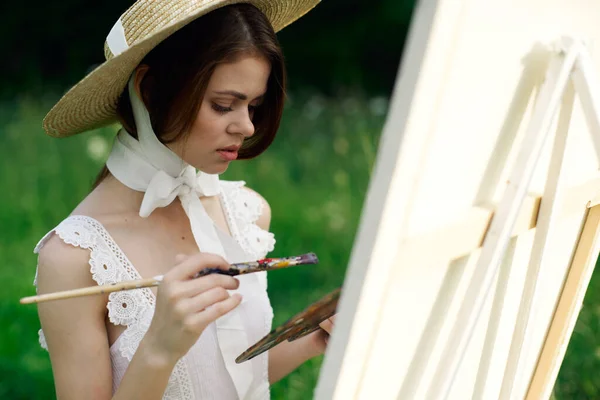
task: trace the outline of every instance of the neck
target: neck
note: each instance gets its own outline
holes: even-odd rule
[[[111,213],[130,215],[137,218],[139,217],[139,212],[145,193],[130,188],[121,182],[109,173],[98,185],[93,191],[97,196],[98,202],[102,205],[101,209],[106,209],[106,204],[110,204]],[[178,218],[182,216],[185,217],[185,213],[179,200],[175,199],[172,203],[164,207],[157,209],[153,212],[153,216],[158,217],[163,217],[171,219]]]

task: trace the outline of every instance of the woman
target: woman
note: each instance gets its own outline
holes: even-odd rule
[[[68,136],[118,120],[122,125],[106,165],[91,193],[61,223],[41,240],[36,249],[39,255],[36,283],[39,294],[164,274],[160,287],[39,304],[41,344],[49,351],[58,399],[269,399],[269,386],[309,359],[323,353],[332,324],[328,320],[319,331],[293,342],[286,342],[246,362],[237,365],[234,358],[271,330],[272,310],[266,293],[266,272],[232,277],[217,274],[191,280],[195,273],[207,267],[227,268],[229,263],[259,259],[274,248],[274,236],[268,232],[271,212],[265,199],[239,182],[221,182],[218,177],[234,160],[256,157],[270,145],[278,128],[283,108],[285,69],[275,31],[294,21],[316,5],[311,1],[250,1],[246,4],[229,5],[227,1],[175,1],[139,0],[123,14],[108,36],[105,48],[107,61],[68,92],[44,119],[44,127],[51,136]]]

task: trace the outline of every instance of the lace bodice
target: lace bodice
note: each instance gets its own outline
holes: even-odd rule
[[[170,400],[216,399],[220,400],[239,399],[263,400],[269,398],[268,367],[267,353],[241,364],[236,364],[234,360],[243,351],[270,331],[273,314],[267,294],[266,272],[238,276],[240,287],[230,293],[239,292],[243,295],[242,303],[235,309],[208,326],[188,353],[177,363],[169,380],[163,399]],[[275,240],[272,233],[263,230],[255,224],[262,211],[262,200],[253,192],[243,188],[244,182],[221,181],[220,198],[232,236],[219,232],[219,238],[225,250],[227,261],[231,263],[253,260],[265,257],[268,252],[273,250]],[[142,278],[138,272],[104,227],[94,218],[74,215],[67,218],[41,240],[35,248],[36,254],[52,234],[57,234],[64,242],[90,251],[89,265],[93,279],[100,285]],[[154,293],[148,288],[110,293],[107,306],[110,323],[127,327],[110,348],[113,373],[113,392],[116,390],[140,342],[151,323],[155,302]],[[40,329],[40,344],[47,349],[43,333]]]

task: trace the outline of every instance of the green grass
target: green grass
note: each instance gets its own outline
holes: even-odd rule
[[[277,242],[273,256],[282,256],[314,251],[321,259],[317,268],[300,268],[270,274],[269,289],[275,313],[274,325],[280,323],[326,293],[342,284],[376,152],[378,137],[383,125],[386,103],[384,99],[367,100],[356,97],[329,100],[316,96],[291,97],[286,109],[282,126],[273,146],[257,160],[234,163],[223,179],[244,180],[268,200],[272,209],[272,227]],[[0,298],[0,399],[54,399],[54,390],[48,356],[38,345],[37,332],[39,325],[35,307],[19,306],[18,298],[32,294],[36,259],[32,251],[38,240],[69,213],[86,194],[108,151],[115,126],[62,140],[51,139],[42,133],[40,122],[50,103],[44,100],[23,99],[13,104],[0,104],[0,228],[0,281],[4,283]],[[600,336],[600,278],[595,274],[556,386],[556,399],[600,398],[600,379],[596,376],[600,366],[598,340]],[[302,400],[312,398],[322,359],[318,358],[302,366],[272,388],[273,399]]]
[[[320,258],[320,267],[291,269],[283,273],[271,273],[269,281],[271,299],[275,312],[274,324],[278,324],[342,283],[374,157],[374,150],[383,122],[382,104],[372,103],[376,113],[371,112],[368,104],[350,100],[343,102],[327,101],[314,95],[306,102],[292,98],[285,112],[284,122],[272,147],[260,157],[250,161],[234,163],[222,179],[244,180],[270,202],[272,213],[272,231],[276,234],[277,245],[271,255],[284,256],[314,251]],[[21,399],[53,399],[54,391],[48,355],[38,346],[37,333],[39,324],[35,307],[19,306],[18,298],[32,294],[36,259],[32,251],[38,240],[65,217],[87,193],[105,158],[116,128],[112,127],[61,140],[44,136],[39,124],[50,103],[42,101],[21,100],[17,104],[0,104],[0,180],[3,195],[0,204],[0,280],[5,283],[0,300],[0,398]],[[273,399],[309,399],[317,379],[321,358],[309,362],[273,387]]]

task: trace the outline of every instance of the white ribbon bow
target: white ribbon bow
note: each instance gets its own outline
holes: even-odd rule
[[[107,167],[114,176],[125,185],[135,190],[145,192],[139,213],[140,217],[148,217],[156,208],[168,206],[178,196],[189,219],[192,232],[200,251],[217,254],[225,258],[225,252],[217,234],[214,223],[207,213],[198,196],[214,196],[219,194],[220,188],[218,175],[207,174],[203,172],[196,172],[195,168],[187,164],[176,154],[160,142],[153,131],[148,113],[144,105],[135,92],[132,79],[129,80],[129,92],[138,134],[138,141],[122,128],[117,136],[107,162]]]
[[[213,180],[209,174],[197,175],[193,167],[187,166],[177,178],[173,178],[163,171],[157,171],[154,175],[149,184],[142,202],[140,210],[140,216],[147,217],[158,207],[163,207],[168,205],[178,196],[189,219],[193,235],[201,251],[214,253],[225,257],[225,252],[214,228],[213,221],[208,215],[198,196],[213,196],[219,194],[218,180]]]
[[[225,252],[220,240],[213,221],[208,215],[198,196],[214,196],[220,193],[219,176],[198,172],[160,142],[153,131],[147,110],[135,91],[132,77],[129,82],[129,92],[139,139],[135,139],[123,128],[117,135],[107,162],[108,169],[120,182],[137,191],[145,192],[139,212],[140,217],[148,217],[156,208],[168,206],[178,197],[190,221],[191,230],[200,251],[214,253],[226,258]],[[235,310],[216,320],[218,340],[227,370],[231,376],[240,399],[246,398],[253,380],[253,367],[250,362],[239,364],[235,364],[235,357],[250,345],[240,314]]]

